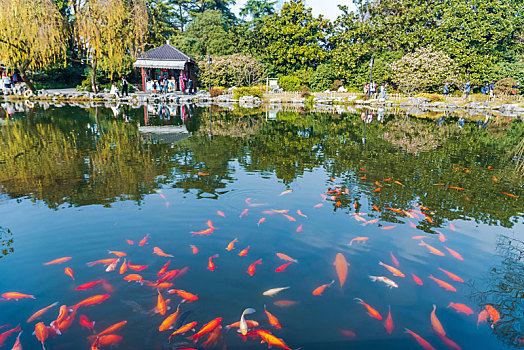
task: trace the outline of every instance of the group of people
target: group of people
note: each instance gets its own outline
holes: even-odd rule
[[[171,77],[169,80],[165,77],[155,80],[151,81],[151,90],[155,93],[161,93],[168,94],[166,93],[177,91],[177,84],[175,78]],[[180,87],[180,91],[186,92],[192,95],[195,91],[194,81],[190,78],[186,81],[185,79],[181,79],[180,84],[179,82]]]
[[[367,83],[364,86],[364,94],[369,96],[370,98],[387,99],[387,83],[382,83],[379,88],[378,86],[378,92],[377,89],[377,85],[375,82]]]
[[[115,82],[113,82],[111,87],[110,94],[112,94],[116,96],[117,97],[130,96],[128,95],[129,91],[128,82],[126,78],[124,77],[123,76],[120,86],[121,84],[121,96]]]

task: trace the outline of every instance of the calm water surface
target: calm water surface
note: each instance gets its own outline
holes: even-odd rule
[[[46,349],[90,349],[92,332],[79,324],[80,314],[95,322],[97,332],[124,320],[128,323],[113,333],[123,338],[113,346],[122,349],[266,349],[268,345],[248,336],[247,342],[225,326],[238,321],[244,308],[253,307],[257,312],[248,317],[295,349],[419,349],[424,347],[404,329],[412,330],[437,349],[512,349],[524,346],[524,241],[522,176],[513,171],[519,158],[514,153],[524,136],[524,123],[517,121],[492,121],[483,126],[469,121],[460,128],[457,118],[421,119],[390,115],[380,122],[363,123],[359,115],[280,112],[270,118],[263,112],[213,109],[210,122],[209,111],[186,106],[158,113],[150,109],[54,108],[13,115],[0,129],[0,293],[17,292],[33,295],[37,299],[0,300],[1,333],[20,324],[23,332],[20,339],[24,349],[42,348],[32,333],[36,322],[50,323],[58,317],[58,305],[73,305],[93,295],[111,295],[104,303],[80,307],[72,325],[59,336],[45,340]],[[193,343],[186,338],[194,331],[168,339],[172,331],[159,332],[158,327],[183,299],[167,292],[172,288],[198,295],[198,301],[180,304],[180,316],[173,327],[197,321],[196,332],[209,321],[221,316],[223,327]],[[159,270],[170,260],[169,270],[188,268],[187,272],[169,281],[174,286],[160,291],[171,307],[164,316],[154,312],[158,294],[156,288],[122,279],[133,272],[154,283]],[[116,257],[107,251],[123,251],[131,265],[149,265],[144,271],[119,273],[123,257],[114,272],[106,272],[103,263],[88,267],[87,262]],[[342,287],[333,263],[340,252],[349,263],[347,279]],[[479,314],[488,304],[500,312],[500,320],[477,323]],[[436,334],[429,318],[435,304],[437,316],[452,344]],[[59,304],[29,324],[25,322],[35,312],[55,302]],[[278,272],[274,271],[286,262],[275,254],[283,253],[299,261]],[[381,281],[372,282],[368,276],[385,276],[399,286],[391,289]],[[354,299],[358,297],[379,313],[382,320],[373,317]],[[74,290],[78,285],[102,279],[106,282],[84,291]],[[451,303],[463,304],[474,311],[471,316],[447,306]],[[281,330],[269,324],[263,306],[281,322]],[[389,307],[394,325],[390,335],[384,326]],[[273,297],[263,295],[264,290],[289,286]],[[396,276],[378,262],[398,268],[406,277]],[[316,287],[336,281],[320,295],[312,295]],[[73,257],[63,264],[43,265],[60,257]],[[450,284],[456,291],[446,290],[428,276]],[[12,348],[17,332],[5,340],[5,348]],[[260,259],[252,277],[246,272],[251,264]],[[160,133],[150,126],[168,126],[172,131]],[[216,255],[214,272],[208,269],[209,257]],[[171,258],[154,254],[154,247],[160,247]],[[65,266],[73,269],[75,280],[63,273]],[[225,247],[236,238],[235,248],[229,252]],[[207,229],[211,219],[209,235],[192,234]],[[145,245],[137,245],[146,235],[150,236]],[[237,255],[249,246],[246,256]]]

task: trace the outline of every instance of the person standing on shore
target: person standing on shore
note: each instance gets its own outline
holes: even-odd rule
[[[468,99],[471,92],[471,81],[468,81],[465,86],[464,91],[465,99]]]
[[[443,94],[446,98],[449,93],[449,87],[447,82],[445,82],[443,88]]]
[[[128,96],[128,83],[125,77],[123,77],[122,80],[122,96]]]
[[[489,96],[492,97],[494,96],[494,82],[492,81],[489,85]]]

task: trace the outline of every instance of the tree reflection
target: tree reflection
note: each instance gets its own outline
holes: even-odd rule
[[[10,230],[6,228],[0,226],[0,251],[1,249],[0,259],[1,259],[9,254],[14,252],[14,239],[12,234]]]

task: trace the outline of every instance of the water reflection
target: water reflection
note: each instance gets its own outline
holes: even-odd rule
[[[9,254],[14,252],[14,240],[13,235],[9,229],[0,226],[0,251],[1,249],[0,259],[1,259]]]

